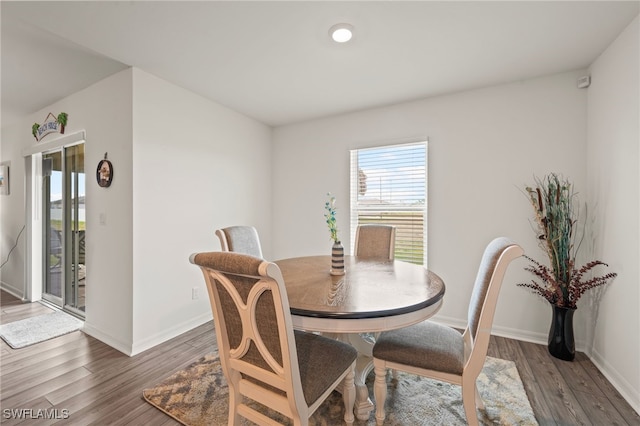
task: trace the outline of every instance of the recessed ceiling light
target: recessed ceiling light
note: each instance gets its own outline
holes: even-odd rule
[[[344,23],[340,23],[335,25],[330,28],[329,33],[333,41],[339,43],[343,43],[347,42],[352,39],[353,33],[353,26],[349,24]]]

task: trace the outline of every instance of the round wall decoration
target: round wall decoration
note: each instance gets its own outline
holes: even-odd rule
[[[96,174],[96,178],[97,182],[100,187],[108,187],[111,185],[113,178],[113,166],[111,162],[105,158],[99,162],[97,167]]]

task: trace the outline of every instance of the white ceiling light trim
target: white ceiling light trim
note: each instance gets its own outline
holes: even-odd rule
[[[339,43],[343,43],[347,42],[352,39],[353,35],[353,26],[349,24],[344,23],[340,23],[335,25],[330,28],[329,33],[333,41]]]

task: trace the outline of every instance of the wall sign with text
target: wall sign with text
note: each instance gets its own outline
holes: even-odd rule
[[[57,133],[64,134],[65,127],[67,124],[68,118],[68,114],[62,111],[57,117],[50,113],[48,115],[45,120],[43,124],[35,123],[32,126],[32,133],[35,139],[39,141],[47,135],[51,133]]]

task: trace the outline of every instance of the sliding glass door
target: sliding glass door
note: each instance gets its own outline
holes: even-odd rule
[[[43,237],[44,257],[43,298],[60,307],[83,316],[85,308],[86,269],[85,262],[85,179],[84,164],[84,144],[78,144],[43,154]]]
[[[63,303],[62,296],[64,260],[63,239],[63,205],[62,194],[63,190],[62,181],[62,151],[43,154],[43,226],[43,241],[45,249],[44,258],[44,279],[43,298],[61,307]]]

